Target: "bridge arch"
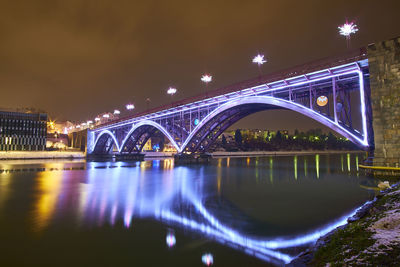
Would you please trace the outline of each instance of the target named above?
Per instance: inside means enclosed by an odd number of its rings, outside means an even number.
[[[179,147],[178,145],[173,138],[164,127],[157,123],[153,121],[149,120],[145,120],[135,124],[134,124],[122,142],[120,147],[119,152],[123,153],[129,143],[129,142],[133,142],[133,146],[137,140],[131,140],[132,136],[134,136],[137,132],[139,136],[140,134],[139,138],[144,134],[148,134],[146,141],[147,141],[147,139],[151,137],[151,134],[149,134],[149,130],[157,130],[161,132],[164,136],[166,136],[173,146],[179,151]],[[145,127],[149,127],[150,129],[146,131],[146,130],[142,133],[138,133],[139,130],[144,128]]]
[[[120,148],[118,142],[116,138],[112,132],[108,130],[103,130],[97,137],[94,143],[93,149],[93,153],[98,154],[103,154],[107,153],[107,154],[111,152],[113,146],[114,144],[119,152]]]
[[[181,152],[185,151],[194,152],[198,151],[200,146],[207,136],[209,136],[211,132],[216,131],[211,139],[211,143],[225,130],[230,126],[239,120],[249,115],[262,110],[281,108],[294,111],[302,114],[321,123],[336,132],[349,139],[349,140],[362,148],[368,147],[368,142],[365,136],[363,137],[359,136],[325,116],[313,110],[295,102],[270,96],[243,96],[243,97],[230,101],[222,105],[213,111],[204,118],[201,121],[187,138],[178,151]],[[217,128],[220,123],[224,123],[224,125],[218,129]]]

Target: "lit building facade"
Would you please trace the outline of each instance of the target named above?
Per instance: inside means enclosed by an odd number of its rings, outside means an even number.
[[[46,146],[47,124],[47,114],[17,113],[19,112],[6,112],[0,111],[0,151],[38,151],[45,150]]]

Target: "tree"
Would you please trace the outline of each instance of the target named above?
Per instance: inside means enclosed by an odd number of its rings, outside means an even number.
[[[222,135],[222,144],[223,148],[226,148],[227,144],[226,138],[225,135]]]
[[[235,132],[235,140],[236,144],[240,147],[242,144],[242,135],[240,129],[237,129]]]

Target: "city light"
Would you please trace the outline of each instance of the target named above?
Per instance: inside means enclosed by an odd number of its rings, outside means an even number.
[[[213,258],[212,254],[208,253],[204,254],[202,256],[202,261],[205,265],[209,266],[213,264]]]
[[[104,114],[103,117],[105,118],[109,118],[110,117],[109,114]]]
[[[321,97],[320,95],[317,99],[317,102],[318,106],[324,107],[323,106],[327,105],[328,101],[328,98],[327,97],[322,95]]]
[[[171,233],[168,233],[166,239],[167,246],[171,248],[172,247],[176,244],[176,240],[175,236]]]
[[[127,104],[126,107],[127,110],[132,110],[136,107],[132,104]]]
[[[177,89],[172,87],[169,87],[168,91],[167,89],[167,94],[172,95],[174,95],[177,91]]]
[[[101,120],[99,117],[96,117],[94,120],[97,122]]]
[[[93,123],[93,121],[92,120],[88,120],[87,123],[88,125]]]
[[[259,54],[253,58],[252,62],[258,64],[259,66],[267,62],[264,58],[264,55]]]
[[[205,82],[206,84],[212,81],[212,76],[207,74],[205,74],[201,77],[201,81]]]
[[[78,129],[80,128],[80,125],[78,125],[74,126]]]
[[[348,23],[347,21],[346,23],[340,26],[338,26],[339,32],[339,34],[344,36],[349,39],[351,34],[355,34],[358,30],[357,25],[352,22]]]
[[[86,126],[86,123],[84,122],[80,124],[83,126]]]
[[[114,115],[119,115],[120,113],[120,111],[116,109],[114,111]]]

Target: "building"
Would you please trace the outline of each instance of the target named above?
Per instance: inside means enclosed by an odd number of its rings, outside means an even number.
[[[35,151],[45,150],[46,146],[47,124],[47,114],[38,114],[26,113],[10,112],[0,111],[0,151],[16,151],[20,150]]]

